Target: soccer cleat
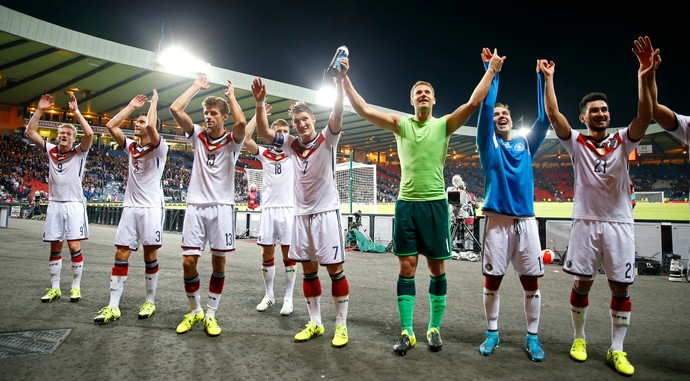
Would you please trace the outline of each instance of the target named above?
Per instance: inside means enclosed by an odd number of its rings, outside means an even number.
[[[220,335],[222,330],[221,329],[218,324],[216,319],[213,317],[207,317],[205,318],[204,319],[204,329],[208,336],[215,337]]]
[[[393,351],[396,355],[401,356],[406,355],[407,351],[413,348],[416,344],[416,338],[413,332],[410,336],[410,333],[405,329],[404,329],[395,345],[393,347]]]
[[[41,302],[45,303],[60,299],[61,295],[61,291],[59,289],[53,288],[49,288],[45,290],[49,291],[41,298]]]
[[[346,346],[348,342],[348,331],[346,325],[342,324],[337,324],[335,330],[335,334],[332,340],[332,346],[336,348],[340,348]]]
[[[499,334],[498,336],[498,331],[485,331],[486,339],[480,346],[479,352],[484,356],[488,356],[492,355],[500,343]]]
[[[256,307],[257,311],[262,312],[266,311],[269,308],[275,304],[275,299],[267,296],[264,296],[262,300]]]
[[[634,373],[634,367],[630,363],[627,358],[627,353],[620,351],[613,351],[609,348],[606,355],[606,360],[609,366],[615,370],[620,374],[626,376],[632,376]]]
[[[312,339],[323,335],[325,331],[324,326],[322,325],[317,326],[314,322],[310,320],[305,326],[305,328],[294,336],[294,342],[304,342],[308,341]]]
[[[79,301],[81,298],[80,288],[78,287],[72,287],[70,294],[70,302],[79,302]]]
[[[442,342],[439,330],[434,327],[429,330],[426,335],[428,344],[428,350],[432,352],[439,352],[442,348]]]
[[[94,319],[95,324],[106,324],[112,321],[118,320],[121,315],[120,309],[110,306],[106,306],[100,310],[98,315]]]
[[[203,320],[204,318],[204,312],[202,311],[195,314],[189,313],[185,315],[183,321],[177,326],[176,331],[179,334],[185,333],[191,330],[194,324]]]
[[[528,332],[525,346],[525,350],[531,361],[540,362],[544,360],[544,352],[540,345],[540,341],[536,335],[530,334]]]
[[[283,316],[288,316],[292,314],[293,312],[293,304],[292,300],[284,300],[283,306],[282,307],[280,313]]]
[[[146,301],[140,308],[138,315],[138,319],[145,319],[149,318],[155,313],[156,309],[154,303]]]
[[[570,357],[574,360],[578,362],[583,362],[587,360],[587,355],[586,348],[587,344],[584,338],[576,338],[574,341],[570,350]]]

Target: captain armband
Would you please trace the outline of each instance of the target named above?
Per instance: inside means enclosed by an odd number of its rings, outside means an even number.
[[[285,138],[286,138],[285,134],[280,133],[276,133],[275,136],[274,140],[272,144],[274,146],[280,148],[282,148],[285,142]]]

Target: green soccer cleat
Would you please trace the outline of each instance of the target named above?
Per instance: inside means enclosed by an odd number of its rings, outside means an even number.
[[[613,351],[609,349],[606,355],[606,360],[609,366],[613,368],[617,372],[622,375],[627,376],[632,376],[634,373],[634,367],[630,363],[627,358],[627,353],[620,351]]]
[[[402,332],[397,342],[393,347],[393,351],[396,355],[401,356],[405,356],[408,351],[413,348],[416,344],[416,338],[413,332],[411,335],[405,328]]]
[[[189,313],[185,315],[183,321],[177,326],[176,331],[179,335],[187,332],[191,330],[194,324],[203,320],[204,318],[204,312],[202,311],[195,314]]]
[[[72,287],[71,291],[70,292],[70,302],[79,302],[79,301],[81,298],[80,288],[78,287]]]
[[[41,302],[45,303],[60,299],[61,295],[61,291],[59,289],[55,288],[48,288],[46,294],[41,298]]]
[[[336,348],[341,348],[347,345],[348,341],[348,331],[346,325],[342,324],[337,324],[335,330],[335,334],[332,340],[332,346]]]
[[[98,315],[94,318],[94,322],[101,325],[106,324],[112,321],[119,319],[121,315],[120,309],[110,306],[106,306],[100,310]]]
[[[318,326],[311,320],[305,325],[305,329],[304,329],[295,335],[294,340],[296,342],[305,342],[317,337],[324,335],[325,329],[323,325]]]
[[[587,360],[587,353],[586,348],[587,344],[584,338],[578,338],[574,340],[574,341],[570,350],[570,357],[574,360],[578,362],[583,362]]]
[[[140,308],[138,315],[138,319],[145,319],[149,318],[155,313],[156,309],[154,303],[146,301]]]
[[[431,328],[426,334],[428,345],[428,350],[432,352],[437,352],[441,351],[442,347],[442,342],[439,330],[436,328]]]
[[[221,329],[218,324],[216,319],[213,317],[206,317],[204,320],[204,329],[208,336],[215,337],[220,335],[222,330]]]

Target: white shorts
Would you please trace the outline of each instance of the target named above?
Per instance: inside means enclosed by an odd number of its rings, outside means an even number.
[[[537,220],[533,218],[517,218],[499,215],[486,216],[485,236],[484,240],[482,261],[483,265],[482,270],[484,275],[499,276],[505,275],[508,266],[511,262],[515,271],[518,275],[533,276],[544,276],[544,269]]]
[[[608,280],[629,284],[634,283],[635,264],[634,223],[621,223],[574,219],[572,225],[567,257],[562,269],[567,273],[579,276],[595,277],[602,262]]]
[[[235,224],[234,205],[196,205],[192,204],[187,206],[182,233],[182,249],[198,250],[197,255],[201,255],[201,251],[205,249],[207,241],[212,251],[216,251],[225,252],[234,251],[236,247],[235,238]]]
[[[262,209],[261,216],[261,222],[257,244],[264,246],[273,246],[278,240],[282,246],[289,246],[291,242],[291,238],[294,221],[293,207],[270,207]]]
[[[117,229],[114,244],[117,246],[124,246],[128,247],[132,250],[137,250],[140,242],[144,246],[161,246],[164,218],[164,211],[162,207],[124,207]]]
[[[54,202],[50,201],[48,205],[47,213],[44,228],[43,241],[48,242],[61,242],[65,240],[70,241],[83,240],[88,239],[89,235],[88,230],[88,219],[86,213],[85,202]]]
[[[343,232],[341,224],[340,211],[328,211],[309,215],[299,215],[295,216],[291,244],[288,257],[292,260],[298,262],[317,262],[322,265],[342,264],[345,260]]]

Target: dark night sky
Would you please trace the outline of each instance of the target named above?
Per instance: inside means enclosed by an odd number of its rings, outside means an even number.
[[[584,94],[593,91],[608,93],[613,127],[626,126],[636,113],[638,61],[630,49],[639,35],[649,35],[655,47],[660,48],[663,62],[657,76],[661,102],[682,113],[690,114],[690,100],[683,90],[690,88],[690,31],[680,10],[661,1],[648,2],[647,7],[609,5],[605,2],[535,1],[529,2],[476,1],[472,6],[462,2],[445,6],[435,1],[399,1],[386,5],[381,1],[212,1],[99,1],[37,2],[2,1],[9,8],[61,26],[119,43],[155,51],[161,39],[161,25],[165,25],[163,45],[183,45],[215,66],[312,89],[320,88],[324,70],[337,47],[343,44],[349,46],[351,63],[350,77],[357,89],[369,103],[410,113],[409,89],[416,80],[427,80],[435,87],[437,100],[433,115],[440,117],[466,101],[483,73],[480,55],[482,47],[497,48],[507,59],[503,67],[498,100],[510,105],[516,125],[520,115],[525,115],[525,125],[532,122],[536,113],[535,61],[538,57],[556,62],[555,84],[560,107],[573,126],[579,128],[577,104]],[[467,124],[476,125],[476,113]]]

